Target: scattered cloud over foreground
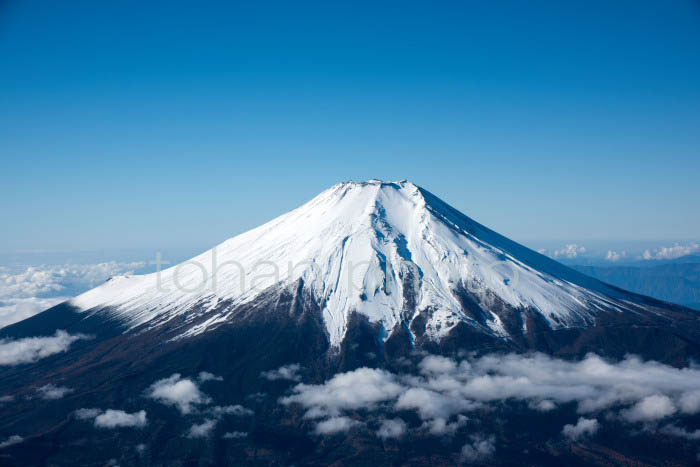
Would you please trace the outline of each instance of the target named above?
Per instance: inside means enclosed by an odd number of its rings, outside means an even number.
[[[322,421],[317,424],[315,428],[315,433],[321,435],[331,435],[343,432],[347,432],[351,427],[361,425],[361,423],[345,416],[335,416]]]
[[[573,440],[578,440],[583,437],[593,435],[599,430],[599,424],[597,420],[580,417],[576,424],[569,424],[565,425],[561,433],[566,437]]]
[[[75,417],[81,420],[88,420],[92,419],[95,427],[100,428],[110,429],[127,427],[142,428],[147,425],[147,413],[143,410],[133,413],[128,413],[124,411],[110,409],[104,410],[91,408],[89,409],[80,409],[75,412]]]
[[[190,414],[197,405],[206,405],[212,400],[201,391],[194,380],[187,378],[182,378],[181,375],[176,373],[167,378],[155,382],[147,391],[147,396],[164,404],[174,406],[183,414]]]
[[[10,366],[35,362],[43,358],[59,353],[67,351],[73,342],[82,339],[90,339],[90,336],[79,334],[72,335],[62,330],[57,330],[54,336],[40,337],[33,337],[17,339],[0,339],[0,366]]]
[[[682,245],[678,243],[671,247],[663,247],[653,250],[649,249],[645,250],[642,256],[643,259],[648,260],[676,259],[693,254],[700,253],[700,243],[696,242],[692,242],[688,244]]]
[[[594,414],[604,412],[608,416],[629,424],[644,423],[646,428],[667,423],[671,417],[700,413],[700,368],[681,369],[632,357],[613,363],[591,354],[579,362],[560,360],[542,354],[526,355],[509,354],[484,356],[479,358],[457,361],[439,356],[426,356],[419,364],[419,375],[399,375],[380,369],[363,368],[335,375],[323,384],[297,384],[290,395],[279,400],[283,405],[298,404],[305,408],[305,418],[317,419],[316,434],[333,434],[347,431],[377,417],[376,413],[416,412],[423,424],[415,429],[435,435],[452,434],[467,421],[465,414],[484,407],[506,401],[520,400],[533,410],[549,411],[562,404],[575,403],[581,418],[562,428],[563,435],[572,439],[595,434],[599,424]],[[382,438],[402,435],[407,427],[399,417],[391,420],[382,419],[377,435]],[[466,446],[462,455],[472,459],[489,452],[493,443],[485,436]],[[357,418],[357,412],[375,413],[369,419]]]
[[[54,400],[63,398],[66,395],[74,391],[69,387],[56,386],[52,384],[48,384],[37,389],[37,393],[41,399],[48,400]]]
[[[249,416],[254,414],[253,411],[242,406],[235,404],[237,405],[221,406],[215,406],[207,409],[206,412],[216,417],[221,417],[226,415],[243,416]]]
[[[301,368],[299,364],[292,364],[286,365],[274,370],[266,371],[261,373],[261,377],[272,381],[275,380],[280,380],[301,381],[301,376],[299,375],[299,371]]]
[[[685,429],[672,424],[664,427],[661,430],[662,433],[690,440],[700,440],[700,428],[693,431],[689,431]]]
[[[225,416],[247,416],[254,415],[253,411],[240,405],[216,406],[208,406],[213,400],[200,389],[198,383],[210,381],[223,381],[223,378],[207,372],[200,372],[196,379],[184,378],[179,374],[174,374],[169,377],[157,381],[150,386],[146,392],[146,396],[166,405],[176,407],[182,415],[201,414],[205,416],[204,420],[198,423],[194,423],[186,433],[184,437],[196,439],[209,437],[216,427],[220,419]]]
[[[94,264],[73,264],[30,266],[15,270],[5,267],[0,267],[0,328],[25,319],[66,300],[77,294],[95,286],[116,275],[129,274],[145,266],[145,262],[118,262],[113,261]]]
[[[464,445],[461,451],[461,457],[464,462],[471,462],[480,461],[491,457],[495,451],[495,438],[493,435],[486,437],[482,435],[473,435],[470,442]]]
[[[401,418],[391,419],[383,420],[377,432],[377,437],[384,439],[399,438],[405,434],[407,430],[407,425]]]
[[[203,411],[209,416],[203,422],[193,424],[185,435],[187,438],[208,438],[212,433],[221,418],[227,415],[240,416],[249,416],[255,413],[251,410],[239,405],[231,405],[229,406],[215,406]],[[223,438],[227,438],[225,434]]]
[[[194,424],[189,430],[186,437],[191,438],[204,438],[209,437],[211,433],[214,429],[217,423],[217,419],[207,419],[200,424]]]
[[[200,372],[197,378],[199,382],[216,381],[221,382],[219,381],[223,381],[223,378],[206,371],[201,371],[203,372]]]

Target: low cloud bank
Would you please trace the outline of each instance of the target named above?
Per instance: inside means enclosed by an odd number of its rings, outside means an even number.
[[[618,252],[613,250],[609,250],[604,258],[608,261],[614,262],[618,261],[627,257],[627,252],[625,251]]]
[[[567,244],[563,249],[557,250],[553,252],[553,258],[563,257],[572,259],[576,258],[580,255],[585,254],[587,250],[585,247],[574,244]]]
[[[35,362],[43,358],[59,353],[67,351],[71,344],[78,340],[87,339],[91,337],[80,334],[72,335],[62,330],[58,330],[54,336],[44,337],[33,337],[11,340],[13,339],[0,339],[0,365],[10,366]]]
[[[129,274],[145,266],[145,262],[118,262],[113,261],[93,264],[73,264],[29,266],[18,269],[12,269],[5,267],[0,267],[0,328],[21,321],[67,300],[73,296],[100,284],[110,277],[122,274]]]
[[[37,314],[69,299],[71,297],[63,296],[57,297],[42,298],[36,297],[7,297],[0,299],[0,328],[10,325],[31,317]]]
[[[0,268],[0,297],[29,297],[54,294],[97,285],[114,276],[122,274],[130,274],[134,271],[145,266],[145,262],[118,262],[113,261],[93,264],[73,264],[29,266],[21,270],[12,271],[8,268]]]
[[[381,369],[363,368],[335,375],[323,384],[297,384],[290,395],[279,400],[283,405],[298,404],[305,408],[305,418],[317,419],[316,434],[333,434],[347,431],[362,422],[348,417],[351,413],[362,410],[389,412],[414,411],[423,422],[419,429],[437,435],[453,433],[467,421],[465,414],[486,406],[507,401],[524,401],[529,409],[547,412],[562,404],[574,403],[582,416],[578,421],[563,428],[563,435],[573,439],[595,434],[599,427],[597,419],[588,415],[606,411],[610,415],[626,423],[659,424],[674,416],[700,413],[700,368],[678,368],[630,357],[615,363],[592,354],[576,362],[556,359],[542,354],[526,355],[487,355],[479,358],[456,361],[439,356],[427,356],[418,364],[419,375],[397,375]],[[386,438],[403,434],[401,418],[383,422],[376,436]],[[473,459],[490,450],[488,439],[482,439],[465,446],[466,457]]]
[[[545,248],[537,250],[540,253],[549,256],[553,258],[563,258],[574,259],[586,253],[587,249],[583,246],[575,244],[566,244],[563,248],[556,250],[550,250]]]
[[[671,247],[663,247],[653,250],[648,249],[643,252],[642,259],[649,260],[676,259],[693,254],[700,253],[700,243],[696,242],[692,242],[685,245],[678,244],[678,243]]]

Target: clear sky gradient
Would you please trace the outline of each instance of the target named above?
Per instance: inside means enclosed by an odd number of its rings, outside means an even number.
[[[212,245],[294,208],[333,184],[346,179],[411,179],[481,222],[518,241],[698,239],[700,227],[700,3],[696,0],[477,1],[449,2],[194,2],[92,1],[48,2],[12,0],[0,3],[0,252],[33,249],[166,248],[178,245]]]

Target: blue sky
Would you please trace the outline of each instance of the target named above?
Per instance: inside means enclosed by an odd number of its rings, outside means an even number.
[[[544,241],[697,239],[700,231],[700,3],[694,0],[634,1],[364,2],[40,2],[15,0],[0,6],[0,204],[1,210],[0,251],[208,247],[301,204],[332,184],[347,179],[411,179],[486,225],[526,244]]]

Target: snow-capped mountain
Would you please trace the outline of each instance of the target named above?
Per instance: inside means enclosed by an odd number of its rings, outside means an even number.
[[[337,184],[304,205],[260,227],[230,239],[191,260],[153,274],[114,277],[97,288],[0,331],[0,464],[4,466],[51,465],[456,465],[468,458],[500,465],[608,465],[610,457],[622,464],[656,465],[669,460],[680,466],[697,457],[687,444],[700,417],[696,370],[683,367],[700,358],[700,314],[696,311],[627,292],[581,274],[505,238],[460,213],[425,190],[408,182],[371,181]],[[598,438],[581,449],[573,440],[601,429]],[[668,421],[655,432],[644,425],[655,416]],[[645,439],[630,443],[629,427]],[[474,458],[481,451],[490,457]]]
[[[506,338],[529,331],[526,315],[535,313],[552,329],[592,325],[599,313],[638,312],[652,311],[636,296],[581,275],[494,232],[462,214],[427,191],[407,181],[395,182],[367,181],[336,184],[302,206],[252,230],[232,238],[189,261],[150,275],[117,277],[69,302],[84,312],[106,314],[129,328],[149,329],[176,322],[181,337],[199,334],[236,319],[237,310],[273,289],[292,289],[303,283],[304,296],[319,305],[331,345],[337,347],[346,334],[350,314],[356,312],[381,325],[384,340],[399,326],[404,326],[415,340],[417,318],[421,323],[418,332],[437,342],[461,322],[489,334]]]

